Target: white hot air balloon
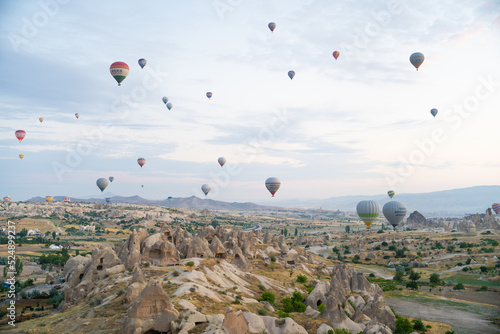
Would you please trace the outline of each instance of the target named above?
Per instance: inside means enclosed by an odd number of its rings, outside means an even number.
[[[376,220],[380,213],[380,207],[378,203],[372,200],[366,200],[358,203],[356,209],[357,213],[360,218],[365,224],[367,228],[370,228],[371,224]]]
[[[222,168],[226,162],[226,158],[222,157],[219,157],[218,159],[218,163],[219,163]]]
[[[265,186],[271,194],[273,198],[275,194],[279,189],[281,184],[281,182],[278,178],[274,177],[269,177],[265,182]]]
[[[386,203],[383,207],[383,213],[386,219],[390,222],[395,230],[397,226],[404,218],[406,216],[407,210],[404,204],[397,201],[391,201]]]
[[[205,195],[206,196],[207,196],[211,189],[211,187],[207,184],[203,184],[201,188],[203,192]]]

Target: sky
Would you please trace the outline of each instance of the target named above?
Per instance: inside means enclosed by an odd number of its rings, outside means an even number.
[[[137,195],[150,199],[196,196],[202,197],[201,184],[210,184],[209,198],[226,201],[274,203],[264,184],[267,177],[278,177],[282,183],[275,199],[316,199],[347,195],[380,195],[392,189],[399,193],[418,193],[481,185],[498,185],[500,161],[496,148],[500,118],[500,1],[374,1],[283,0],[87,1],[55,0],[25,1],[0,1],[0,196],[11,196],[14,202],[37,196],[99,197],[111,194],[123,196]],[[131,69],[128,76],[119,87],[108,70],[114,61],[125,61]],[[408,59],[413,52],[422,52],[426,59],[417,72]],[[95,183],[98,178],[111,176],[115,178],[102,195]],[[28,133],[20,144],[13,133],[20,128]],[[161,97],[167,96],[174,108],[168,111]],[[228,160],[223,168],[216,162],[221,155]],[[139,57],[148,60],[143,70],[138,63]],[[147,163],[141,168],[136,161],[143,156]],[[429,113],[433,107],[439,110],[435,118]],[[269,22],[277,23],[273,33],[268,27]],[[331,54],[337,50],[341,54],[336,61]],[[292,81],[287,74],[292,69],[296,74]]]

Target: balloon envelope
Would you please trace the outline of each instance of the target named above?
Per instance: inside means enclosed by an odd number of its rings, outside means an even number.
[[[293,79],[295,75],[295,72],[292,70],[288,72],[288,75],[290,79]]]
[[[436,115],[437,115],[438,111],[436,108],[432,108],[434,109],[431,109],[430,113],[431,113],[434,118]]]
[[[110,203],[111,202],[111,198],[107,198],[105,199],[106,203]]]
[[[271,31],[272,32],[274,31],[276,27],[276,23],[272,22],[271,21],[268,25],[268,27]]]
[[[44,118],[42,117],[40,117],[39,120],[42,124],[44,120]]]
[[[273,198],[275,194],[279,189],[281,184],[281,182],[278,178],[274,177],[269,177],[265,182],[265,186],[271,194]]]
[[[392,199],[395,194],[396,193],[392,190],[389,190],[387,193],[390,198]]]
[[[496,214],[500,213],[500,203],[493,203],[492,206],[492,208],[495,213]]]
[[[121,86],[121,82],[128,76],[129,72],[129,67],[126,63],[118,61],[111,64],[110,68],[110,72],[113,77],[118,83],[119,86]]]
[[[166,106],[170,111],[172,109],[173,105],[171,102],[168,102],[166,105]]]
[[[162,99],[163,103],[167,104],[168,100],[168,99],[165,95]]]
[[[143,67],[144,69],[144,67],[147,63],[146,59],[142,58],[141,57],[138,61],[138,62],[142,69]]]
[[[27,133],[23,130],[19,130],[15,131],[15,133],[16,138],[20,141],[18,142],[20,142],[25,138],[26,134]]]
[[[222,165],[223,167],[226,162],[226,158],[222,157],[221,157],[218,158],[218,162],[222,168]]]
[[[108,185],[109,184],[108,179],[104,178],[99,178],[96,182],[97,185],[99,189],[100,189],[102,193],[104,190]]]
[[[423,54],[419,52],[414,52],[410,57],[410,61],[411,63],[416,69],[418,72],[418,69],[422,64],[423,63],[425,58]]]
[[[356,209],[358,215],[368,228],[369,228],[379,215],[380,211],[380,207],[378,203],[372,200],[366,200],[358,203]]]
[[[53,197],[51,196],[47,196],[46,195],[45,200],[50,203],[51,202],[53,201]]]
[[[75,117],[78,119],[80,115],[78,114],[80,113],[75,113]]]
[[[168,199],[169,202],[172,202],[173,201],[173,197],[171,196],[169,196]]]
[[[64,197],[63,202],[70,202],[71,201],[70,197]]]
[[[332,54],[335,59],[336,60],[337,60],[340,54],[340,52],[338,51],[334,51],[333,54]]]
[[[113,182],[114,178],[115,177],[110,176],[109,179],[110,182]]]
[[[383,213],[385,217],[391,224],[394,228],[395,229],[398,224],[403,220],[406,214],[407,210],[404,204],[401,203],[397,201],[391,201],[386,203],[383,207]]]
[[[19,158],[22,160],[24,158],[24,154],[19,154]]]
[[[3,202],[7,203],[11,202],[11,197],[9,196],[7,196],[3,198]]]
[[[212,92],[207,92],[206,95],[209,100],[212,96],[213,95]]]
[[[146,161],[146,159],[141,157],[142,158],[138,158],[137,161],[138,165],[139,164],[141,168],[143,167]]]
[[[210,192],[211,188],[208,184],[203,184],[201,188],[204,194],[206,195]]]

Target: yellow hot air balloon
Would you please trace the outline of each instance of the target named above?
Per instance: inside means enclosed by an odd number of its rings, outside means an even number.
[[[45,199],[48,203],[52,202],[53,200],[53,196],[46,196]]]
[[[24,154],[19,154],[19,158],[22,160],[24,158]]]

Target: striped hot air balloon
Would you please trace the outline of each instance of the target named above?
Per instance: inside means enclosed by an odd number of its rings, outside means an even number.
[[[22,160],[24,158],[24,154],[19,154],[19,158]]]
[[[110,67],[110,72],[111,74],[118,83],[118,86],[121,86],[121,82],[128,76],[129,72],[129,67],[126,63],[117,61],[119,62],[114,62]]]
[[[70,197],[64,197],[63,200],[63,202],[71,202],[71,201]]]
[[[340,54],[340,52],[338,51],[334,51],[333,54],[332,54],[335,59],[336,60],[337,60]]]
[[[107,204],[111,203],[111,198],[107,198],[105,199],[106,203],[109,203]]]
[[[3,202],[8,203],[12,202],[11,201],[11,197],[9,196],[7,196],[3,198]]]
[[[380,207],[378,203],[372,200],[366,200],[358,203],[356,209],[357,213],[360,218],[365,224],[367,228],[370,228],[371,224],[376,220],[380,213]]]
[[[492,208],[495,213],[495,214],[499,214],[500,212],[500,203],[493,203],[492,206]]]
[[[207,92],[206,95],[209,100],[213,95],[212,92]]]
[[[419,52],[415,52],[410,56],[410,60],[411,64],[415,67],[417,71],[424,61],[425,58],[423,54]]]
[[[138,158],[137,161],[138,165],[139,164],[141,168],[145,165],[146,159],[141,157],[142,158]]]
[[[279,189],[281,184],[281,182],[278,178],[274,177],[269,177],[265,182],[265,186],[271,194],[273,198],[275,194]]]
[[[392,199],[395,194],[396,193],[392,190],[389,190],[387,193],[390,198]]]

